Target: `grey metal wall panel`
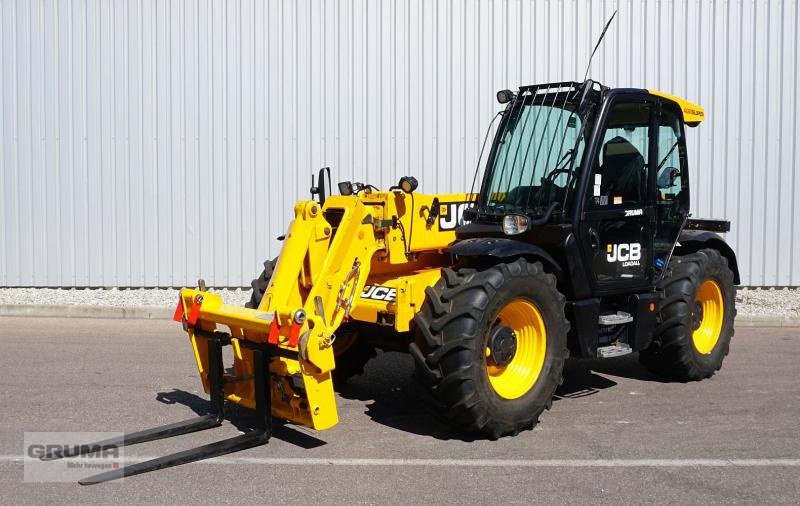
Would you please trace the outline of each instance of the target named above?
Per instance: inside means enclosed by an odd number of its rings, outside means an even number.
[[[610,86],[648,87],[676,94],[706,106],[708,121],[689,132],[694,208],[697,216],[730,218],[734,228],[727,238],[738,252],[744,283],[752,285],[800,285],[800,211],[794,201],[800,187],[796,172],[797,129],[798,7],[792,0],[537,1],[317,1],[0,0],[0,213],[0,286],[182,286],[203,275],[211,285],[246,286],[263,259],[278,254],[278,237],[291,219],[294,200],[307,195],[310,172],[330,164],[336,177],[389,185],[406,173],[419,177],[422,191],[467,191],[486,127],[499,108],[493,98],[496,90],[536,82],[581,79],[589,54],[606,18],[617,8],[620,16],[594,60],[590,75]]]

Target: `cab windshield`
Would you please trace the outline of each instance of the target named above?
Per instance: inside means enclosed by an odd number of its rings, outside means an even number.
[[[531,216],[542,216],[554,202],[564,207],[575,182],[574,172],[581,159],[585,145],[585,133],[589,131],[585,123],[590,116],[591,106],[580,115],[577,110],[581,89],[577,87],[567,89],[545,86],[541,89],[537,87],[523,88],[515,99],[507,108],[495,138],[490,155],[478,205],[478,212],[489,214],[525,213]]]

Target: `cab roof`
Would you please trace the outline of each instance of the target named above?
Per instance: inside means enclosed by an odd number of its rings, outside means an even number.
[[[651,94],[671,101],[678,105],[682,113],[684,122],[688,125],[693,127],[699,125],[704,119],[704,109],[699,105],[688,101],[679,97],[655,90],[646,90]]]
[[[644,91],[652,95],[675,103],[681,110],[684,122],[688,126],[694,127],[698,125],[705,119],[704,107],[673,95],[655,90],[648,89],[644,90],[636,88],[626,88],[633,91]],[[603,85],[602,83],[590,79],[582,83],[570,81],[521,86],[519,92],[530,92],[531,94],[556,93],[573,90],[577,90],[587,83],[593,85],[598,85],[600,89],[606,91],[612,89]]]

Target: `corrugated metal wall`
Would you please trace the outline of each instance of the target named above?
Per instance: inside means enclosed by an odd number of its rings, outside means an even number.
[[[496,89],[538,82],[581,79],[588,56],[605,20],[617,8],[620,15],[595,59],[590,75],[610,86],[652,87],[704,104],[709,120],[689,135],[695,215],[731,218],[734,230],[727,236],[739,254],[744,283],[752,285],[800,285],[800,212],[795,204],[800,187],[796,169],[797,132],[798,10],[795,1],[491,1],[218,1],[0,0],[0,135],[2,150],[0,158],[0,286],[181,286],[202,275],[213,285],[246,286],[263,259],[276,254],[295,199],[306,196],[311,172],[324,165],[332,166],[335,177],[388,185],[405,173],[419,177],[422,191],[468,190],[484,130],[499,107],[493,99]]]

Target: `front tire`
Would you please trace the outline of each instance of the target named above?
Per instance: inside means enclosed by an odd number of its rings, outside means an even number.
[[[462,430],[481,433],[493,439],[534,427],[543,411],[551,406],[553,394],[560,383],[564,361],[567,355],[566,337],[569,326],[564,313],[565,297],[557,290],[555,276],[545,273],[541,263],[520,260],[496,265],[484,270],[446,268],[436,286],[428,288],[426,302],[415,318],[417,332],[410,349],[420,375],[450,421]]]
[[[721,368],[724,358],[728,354],[730,342],[734,332],[733,324],[736,313],[733,273],[728,266],[727,259],[714,249],[703,249],[695,253],[673,257],[659,287],[665,294],[659,305],[658,322],[651,345],[640,353],[640,362],[654,373],[681,381],[694,381],[710,377]]]

